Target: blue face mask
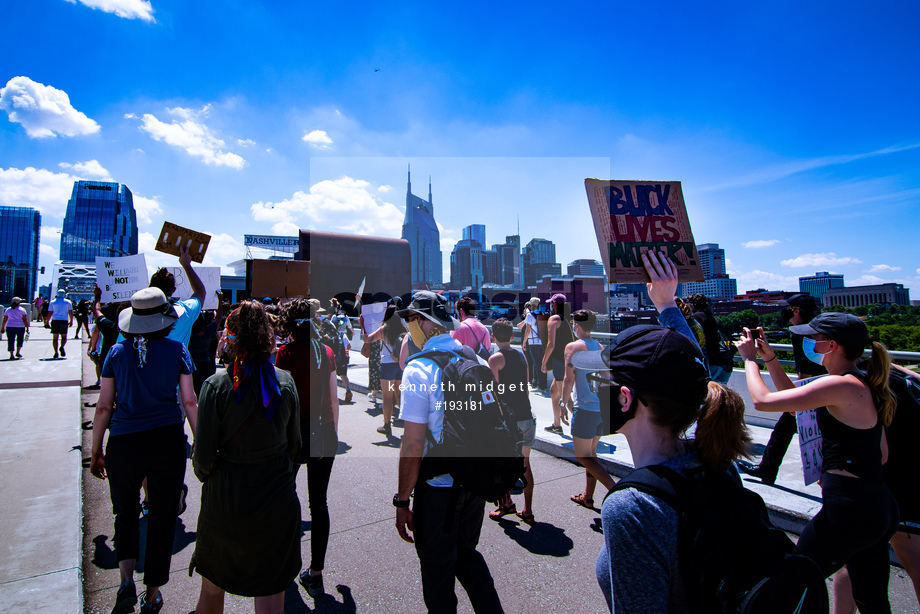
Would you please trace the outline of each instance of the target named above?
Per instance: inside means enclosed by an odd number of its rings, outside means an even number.
[[[819,353],[815,350],[817,341],[806,336],[803,340],[803,351],[807,358],[816,364],[823,365],[823,361],[827,353]]]

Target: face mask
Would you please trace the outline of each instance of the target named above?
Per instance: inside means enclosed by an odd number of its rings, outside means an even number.
[[[426,342],[431,337],[423,331],[421,324],[421,317],[408,323],[408,327],[409,333],[413,342],[419,349],[423,348]]]
[[[803,338],[803,351],[807,358],[816,364],[823,365],[823,361],[828,352],[826,353],[819,353],[815,350],[816,346],[816,340],[808,337]]]
[[[628,410],[624,411],[621,405],[615,404],[611,401],[609,405],[611,409],[610,416],[609,433],[616,433],[629,421],[635,417],[638,400],[634,390],[632,402]],[[614,387],[608,388],[612,392]]]

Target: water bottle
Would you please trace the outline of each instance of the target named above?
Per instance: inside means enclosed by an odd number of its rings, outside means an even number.
[[[28,330],[25,333],[24,338],[24,342],[26,342],[29,340],[29,336],[30,334]]]

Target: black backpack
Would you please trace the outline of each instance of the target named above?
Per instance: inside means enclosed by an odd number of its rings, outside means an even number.
[[[888,460],[883,467],[886,484],[899,503],[912,500],[917,490],[920,473],[920,452],[916,444],[916,435],[920,430],[920,382],[915,378],[904,373],[892,366],[889,376],[889,385],[897,400],[897,407],[891,424],[886,429],[889,452]],[[902,518],[902,520],[917,521],[913,518]]]
[[[735,470],[713,471],[697,468],[685,475],[662,465],[654,465],[633,471],[618,483],[608,494],[631,487],[661,499],[678,513],[678,547],[681,571],[691,611],[695,613],[793,614],[828,613],[829,605],[825,579],[818,566],[810,559],[800,554],[790,538],[770,522],[765,504],[759,495],[744,488]]]
[[[333,323],[327,319],[323,319],[320,323],[318,331],[322,343],[330,347],[333,351],[335,357],[337,369],[347,364],[347,355],[346,348],[337,329]]]
[[[455,485],[462,487],[487,501],[496,501],[511,489],[519,479],[523,480],[525,470],[522,452],[522,435],[510,409],[505,407],[495,392],[495,379],[489,367],[482,365],[469,347],[465,346],[456,351],[427,351],[413,355],[407,362],[421,358],[430,358],[442,369],[442,385],[445,401],[441,444],[435,441],[429,428],[425,430],[430,447],[422,462],[419,475],[420,482],[445,473],[452,475]]]

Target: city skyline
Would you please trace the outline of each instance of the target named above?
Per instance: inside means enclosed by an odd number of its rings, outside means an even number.
[[[905,78],[920,57],[911,29],[920,9],[910,4],[807,6],[790,3],[756,6],[725,4],[706,12],[676,3],[651,6],[592,5],[575,10],[538,2],[523,12],[481,7],[362,4],[346,14],[334,6],[262,5],[236,0],[228,10],[170,0],[96,2],[39,0],[4,7],[7,52],[0,63],[0,205],[35,207],[42,215],[40,264],[48,270],[59,256],[58,233],[74,180],[127,183],[134,193],[141,250],[151,266],[174,265],[176,259],[151,249],[164,220],[213,235],[205,265],[222,267],[244,256],[243,234],[295,235],[302,228],[399,239],[405,214],[401,188],[407,165],[436,185],[443,278],[449,279],[449,253],[469,223],[483,224],[498,238],[520,233],[522,246],[535,237],[555,242],[558,263],[600,258],[583,185],[584,178],[681,180],[696,244],[717,243],[726,251],[727,271],[742,292],[751,289],[796,290],[799,277],[825,270],[845,275],[847,285],[900,282],[920,297],[920,254],[914,247],[920,198],[920,122],[912,103],[919,85]],[[854,84],[899,83],[896,96],[854,95]],[[806,37],[787,26],[804,20],[822,24]],[[586,17],[612,26],[586,38]],[[640,78],[662,86],[637,96]],[[628,24],[654,24],[655,33]]]

